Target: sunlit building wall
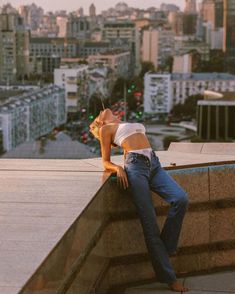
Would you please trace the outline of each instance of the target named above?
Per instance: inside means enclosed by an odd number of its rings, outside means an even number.
[[[0,107],[0,118],[3,137],[3,146],[5,151],[8,151],[27,141],[37,140],[36,139],[51,132],[54,128],[63,124],[66,122],[65,99],[64,90],[56,86],[51,86],[17,97],[6,103]]]
[[[224,37],[223,50],[226,54],[226,64],[229,71],[235,72],[235,21],[235,1],[233,0],[224,0]]]
[[[77,113],[81,108],[82,104],[87,105],[88,95],[88,84],[87,80],[88,70],[88,65],[79,65],[75,67],[65,66],[54,70],[54,84],[65,89],[66,101],[66,109],[67,113]]]
[[[172,30],[170,29],[148,29],[150,30],[145,30],[143,34],[142,55],[142,60],[145,61],[151,61],[154,65],[156,69],[164,65],[167,58],[173,55],[174,49],[174,34]]]

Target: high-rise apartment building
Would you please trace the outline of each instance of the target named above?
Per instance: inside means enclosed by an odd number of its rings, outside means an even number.
[[[30,28],[32,31],[36,31],[39,27],[42,21],[44,13],[43,9],[40,7],[39,7],[33,3],[34,4],[29,5],[28,8],[29,13],[28,16],[28,21]]]
[[[18,9],[18,11],[21,17],[23,18],[24,22],[25,25],[29,25],[29,7],[25,5],[21,5]]]
[[[149,113],[154,113],[156,118],[161,119],[167,118],[166,117],[168,113],[169,113],[172,106],[171,95],[171,75],[169,74],[147,73],[145,76],[144,82],[145,86],[144,95],[144,112]]]
[[[185,8],[184,12],[189,13],[197,13],[196,2],[196,0],[186,0],[185,3]]]
[[[24,24],[32,31],[37,31],[41,24],[43,19],[43,15],[44,13],[43,9],[39,7],[34,4],[30,4],[32,5],[22,5],[18,8],[18,12],[20,15],[24,20]]]
[[[183,35],[196,35],[197,25],[197,14],[188,13],[184,13],[183,16]]]
[[[210,45],[210,49],[219,49],[221,50],[223,46],[223,0],[204,0],[201,4],[201,12],[200,10],[201,17],[203,24],[203,32],[202,36],[205,41]]]
[[[202,18],[204,22],[210,22],[212,30],[213,29],[217,29],[223,27],[223,0],[204,0],[201,5],[201,10]]]
[[[224,38],[223,49],[226,54],[227,67],[229,71],[235,72],[235,21],[235,1],[233,0],[224,0]]]
[[[222,28],[223,26],[224,9],[224,5],[223,0],[215,0],[215,26],[216,30],[218,28]]]
[[[27,141],[32,141],[51,132],[56,127],[60,126],[66,122],[65,101],[65,94],[64,90],[56,86],[49,86],[39,90],[33,91],[11,99],[11,100],[0,107],[0,128],[2,129],[4,150],[8,151]]]
[[[23,19],[17,12],[7,13],[3,10],[0,16],[0,81],[4,83],[9,83],[18,79],[23,79],[29,72],[29,31],[25,28],[24,24]]]
[[[183,34],[183,15],[184,13],[180,11],[175,12],[171,11],[173,12],[169,12],[168,17],[168,21],[172,28],[172,29],[177,37]]]
[[[96,8],[94,4],[92,3],[89,8],[89,13],[90,17],[96,17]]]
[[[55,68],[59,68],[60,64],[61,58],[74,58],[78,56],[78,51],[79,41],[75,39],[65,38],[30,38],[30,55],[31,61],[33,65],[35,75],[36,74],[40,74],[40,72],[37,72],[36,67],[35,67],[39,61],[42,64],[40,69],[42,74],[53,74]]]
[[[139,31],[136,27],[134,23],[130,21],[126,21],[120,20],[122,21],[115,21],[105,22],[103,27],[102,34],[103,41],[107,41],[110,42],[111,47],[114,48],[125,50],[129,50],[131,54],[132,73],[137,75],[140,69],[140,38]]]
[[[72,38],[76,38],[80,40],[85,40],[90,39],[92,28],[92,23],[89,18],[84,16],[85,17],[79,16],[81,17],[73,16],[73,15],[68,18],[67,27],[67,37]]]
[[[154,65],[156,69],[164,65],[165,62],[169,56],[173,55],[174,47],[174,34],[172,30],[170,29],[166,29],[160,28],[158,29],[153,29],[145,30],[143,34],[142,56],[142,60],[145,61],[151,61]]]
[[[84,15],[84,11],[83,7],[80,7],[78,10],[77,14],[79,15],[77,16],[83,17]]]
[[[67,32],[67,26],[68,18],[65,16],[57,16],[56,18],[56,22],[58,29],[58,37],[64,38],[65,36],[66,38]]]

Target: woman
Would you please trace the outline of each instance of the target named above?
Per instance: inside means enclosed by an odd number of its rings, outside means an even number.
[[[114,115],[110,109],[104,109],[90,126],[90,130],[96,138],[100,140],[103,165],[105,169],[117,173],[118,184],[125,189],[130,188],[133,201],[135,205],[142,224],[145,240],[154,270],[159,281],[168,284],[170,289],[177,292],[185,292],[189,289],[185,287],[177,280],[175,274],[169,259],[169,255],[175,254],[182,224],[188,203],[187,195],[175,181],[162,169],[158,158],[152,150],[149,142],[145,134],[145,129],[143,125],[139,123],[123,123]],[[171,205],[165,224],[161,232],[157,224],[155,210],[152,201],[150,189],[155,192]],[[111,162],[110,159],[111,148],[114,144],[123,148],[125,161],[124,168]]]

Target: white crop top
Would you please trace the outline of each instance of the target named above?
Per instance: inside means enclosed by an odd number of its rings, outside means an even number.
[[[119,146],[121,146],[122,142],[128,137],[136,133],[141,133],[145,134],[146,130],[143,124],[139,123],[122,123],[118,126],[114,139],[114,143]]]

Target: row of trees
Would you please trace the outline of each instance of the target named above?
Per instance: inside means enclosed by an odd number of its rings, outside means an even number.
[[[140,111],[143,103],[144,81],[144,75],[149,71],[154,71],[154,66],[152,62],[142,62],[141,70],[138,76],[134,76],[133,78],[127,79],[120,77],[117,79],[114,85],[109,98],[104,98],[103,102],[106,107],[111,107],[117,103],[124,100],[126,94],[126,99],[128,106],[128,110],[135,112]],[[90,107],[89,111],[92,115],[96,116],[102,108],[101,98],[98,94],[94,94],[90,100],[89,107]]]
[[[199,100],[203,100],[203,95],[199,94],[190,96],[188,98],[187,97],[184,103],[179,103],[175,105],[172,109],[170,115],[171,113],[172,118],[177,120],[192,119],[196,119],[196,115],[197,103]]]

